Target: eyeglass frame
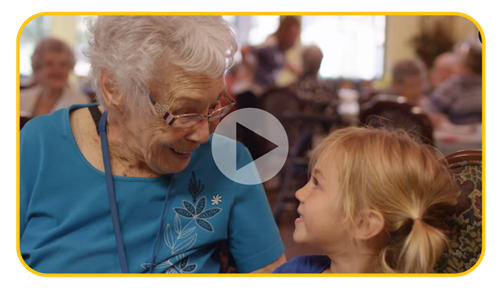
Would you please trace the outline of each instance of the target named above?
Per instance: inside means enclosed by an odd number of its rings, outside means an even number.
[[[220,111],[223,109],[228,108],[228,112],[236,105],[236,101],[230,97],[227,93],[224,93],[223,96],[227,103],[227,105],[216,110],[208,115],[191,113],[187,114],[176,115],[172,114],[155,100],[150,94],[149,96],[150,100],[154,108],[158,113],[162,114],[162,119],[170,126],[174,128],[189,128],[194,126],[198,124],[201,120],[205,118],[209,118],[210,123],[210,118],[214,113],[216,111]],[[172,125],[175,121],[182,117],[196,117],[200,119],[194,125],[187,127],[176,127]],[[219,117],[219,120],[227,114],[227,113]]]

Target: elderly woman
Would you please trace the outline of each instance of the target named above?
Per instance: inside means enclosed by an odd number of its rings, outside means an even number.
[[[29,121],[21,133],[20,251],[27,264],[36,271],[47,273],[146,273],[209,273],[220,272],[219,243],[225,240],[238,272],[270,272],[285,261],[284,248],[261,185],[240,185],[225,177],[217,168],[211,153],[210,127],[229,111],[234,102],[227,96],[223,78],[237,48],[235,37],[227,23],[220,16],[100,16],[90,28],[92,36],[88,53],[91,64],[91,74],[99,105],[70,107]],[[251,162],[249,152],[238,143],[238,168]]]
[[[32,60],[33,80],[34,86],[20,91],[20,109],[23,114],[32,117],[51,113],[59,109],[65,108],[74,104],[85,104],[89,102],[89,98],[84,94],[74,90],[68,87],[68,77],[75,64],[75,58],[69,46],[60,40],[53,38],[46,38],[38,44],[32,56]]]

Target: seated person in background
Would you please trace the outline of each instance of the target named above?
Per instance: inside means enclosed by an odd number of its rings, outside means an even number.
[[[322,251],[323,255],[310,255],[296,257],[273,271],[277,273],[432,273],[436,262],[447,246],[448,240],[443,231],[438,227],[438,218],[434,215],[441,206],[455,203],[458,191],[445,165],[438,162],[438,153],[429,147],[418,143],[402,130],[393,130],[350,127],[332,132],[314,151],[311,162],[312,176],[309,182],[295,194],[300,203],[298,209],[299,217],[295,221],[294,241],[304,243]]]
[[[68,85],[68,77],[74,66],[75,62],[74,56],[68,45],[61,41],[53,38],[48,38],[41,41],[37,46],[32,57],[32,65],[34,86],[20,91],[20,111],[25,113],[31,117],[48,114],[60,109],[65,108],[74,104],[87,104],[91,100],[84,94],[70,89]]]
[[[276,32],[268,36],[264,43],[257,46],[245,46],[241,49],[242,61],[239,69],[244,72],[240,74],[233,84],[232,91],[235,95],[239,109],[248,108],[259,108],[258,97],[265,93],[266,91],[275,86],[276,77],[282,69],[286,68],[292,71],[295,75],[300,75],[299,70],[290,64],[286,59],[286,52],[294,46],[300,31],[300,24],[295,16],[285,16],[280,23]],[[238,135],[238,139],[248,148],[254,158],[261,156],[262,151],[259,146],[254,133],[243,132]]]
[[[478,123],[482,123],[482,51],[480,47],[477,47],[467,42],[460,44],[457,50],[458,59],[457,74],[451,77],[431,93],[429,97],[432,104],[438,112],[442,114],[440,120],[435,118],[435,124],[439,124],[447,119],[453,124],[462,125]]]
[[[312,45],[304,48],[302,55],[302,74],[298,81],[294,83],[291,87],[297,94],[300,99],[319,102],[327,102],[334,98],[335,83],[331,80],[320,79],[318,75],[323,59],[323,54],[321,50],[318,46]]]
[[[303,72],[302,79],[309,78],[313,79],[317,79],[323,58],[323,54],[321,50],[318,46],[312,45],[306,47],[303,51],[302,56],[302,60]]]
[[[426,98],[423,94],[424,90],[425,74],[425,69],[418,60],[402,60],[395,65],[392,72],[392,87],[388,93],[404,96],[407,100],[407,102],[416,106],[421,106],[425,108]]]
[[[282,69],[287,68],[294,74],[300,76],[301,71],[293,66],[286,58],[286,53],[293,47],[297,40],[300,30],[300,24],[295,16],[285,16],[280,23],[276,32],[268,36],[264,43],[257,46],[246,46],[241,49],[242,59],[242,63],[246,69],[250,71],[253,76],[253,84],[251,91],[258,96],[265,92],[266,90],[275,86],[276,77]]]
[[[457,60],[456,55],[450,52],[446,52],[438,56],[434,61],[432,69],[430,73],[430,81],[432,90],[436,88],[449,78],[457,73]]]

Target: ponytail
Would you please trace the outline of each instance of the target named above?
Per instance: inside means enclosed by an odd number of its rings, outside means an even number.
[[[393,235],[394,244],[387,247],[381,252],[381,267],[383,272],[390,273],[432,273],[438,259],[449,243],[448,237],[439,229],[428,224],[420,218],[415,218],[408,228],[404,227]],[[397,240],[398,237],[406,237],[404,240]],[[411,228],[408,234],[409,228]]]
[[[433,269],[438,259],[448,244],[448,238],[443,232],[437,229],[421,220],[414,220],[413,227],[404,244],[400,256],[400,262],[403,263],[402,268],[403,272],[407,273],[411,272],[420,273],[424,273],[433,272]]]

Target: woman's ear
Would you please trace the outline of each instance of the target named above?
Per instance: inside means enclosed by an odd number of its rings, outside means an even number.
[[[113,76],[109,74],[106,70],[100,72],[99,82],[102,94],[104,101],[108,107],[119,111],[123,111],[123,99],[121,94],[117,87]]]
[[[369,210],[365,215],[365,216],[358,221],[354,233],[354,237],[361,240],[369,240],[376,237],[378,235],[384,230],[385,222],[384,218],[381,212],[373,210]]]

